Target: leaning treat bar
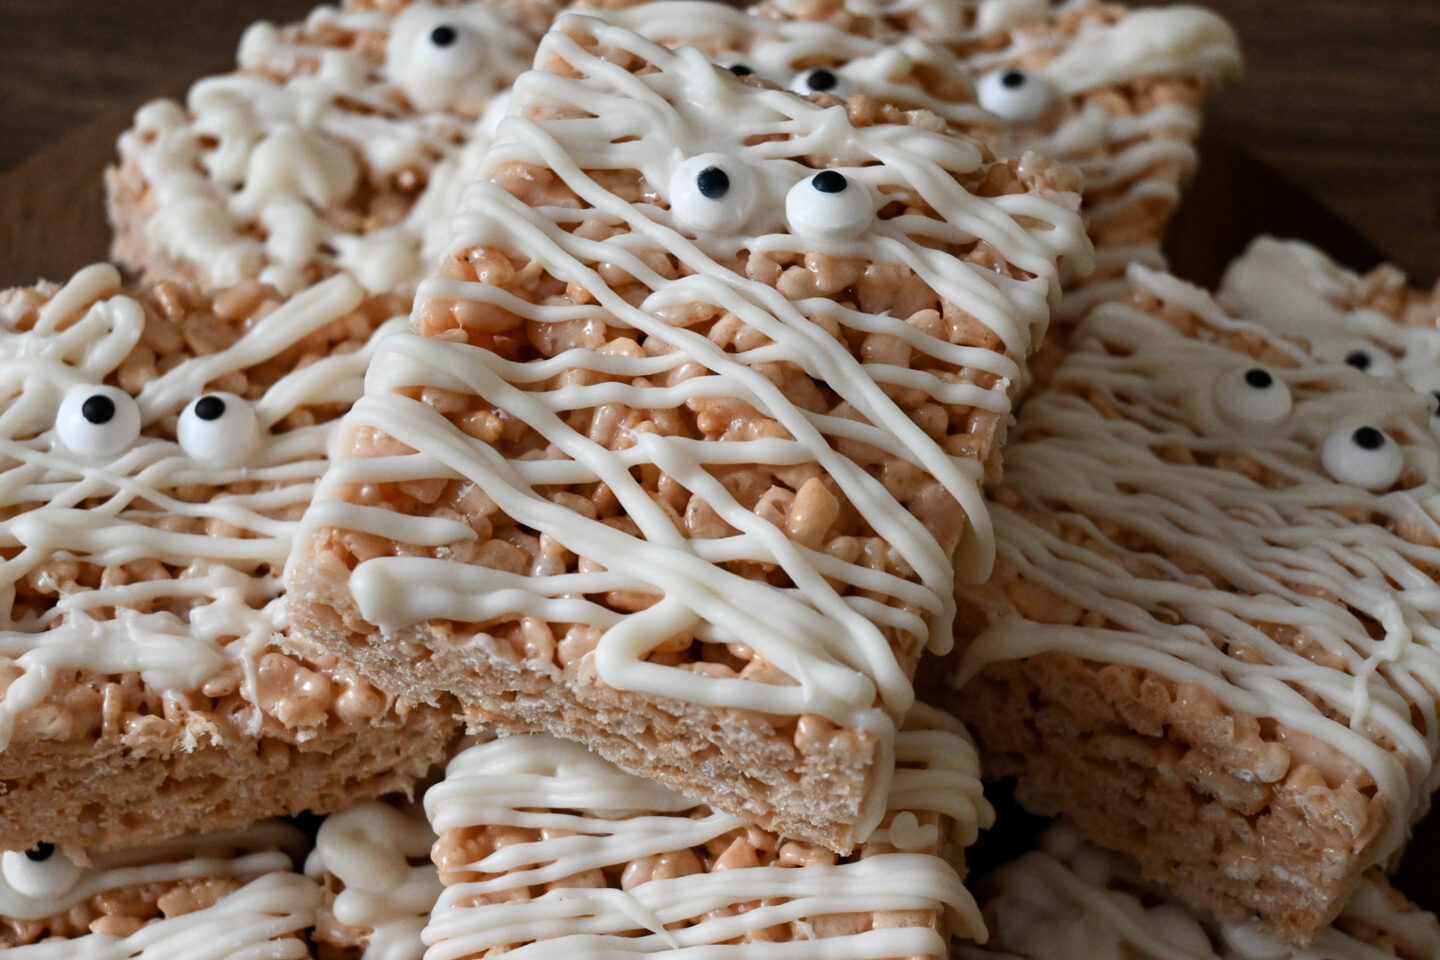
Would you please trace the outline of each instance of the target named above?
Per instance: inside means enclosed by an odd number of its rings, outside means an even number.
[[[919,706],[896,742],[896,769],[884,823],[850,856],[775,835],[620,770],[575,744],[540,735],[520,735],[473,747],[452,760],[445,779],[426,794],[425,806],[440,837],[434,854],[446,887],[424,934],[428,960],[465,960],[496,955],[539,956],[768,958],[819,957],[847,960],[898,957],[945,959],[948,935],[984,938],[975,903],[946,856],[957,856],[992,815],[980,792],[977,756],[953,720]]]
[[[368,298],[353,280],[339,276],[287,301],[260,284],[239,285],[206,298],[171,283],[127,293],[113,267],[83,269],[63,287],[45,285],[0,293],[0,773],[0,847],[25,848],[40,842],[100,849],[148,842],[192,829],[240,826],[260,817],[311,808],[332,809],[350,800],[406,788],[443,755],[451,721],[430,707],[411,710],[328,658],[298,659],[275,645],[287,622],[280,577],[299,518],[324,467],[331,429],[361,390],[362,373],[383,331],[404,326],[395,298]]]
[[[487,106],[528,66],[536,43],[558,8],[554,0],[473,0],[465,3],[351,0],[338,7],[320,6],[301,25],[254,24],[241,42],[238,72],[199,81],[182,104],[166,100],[145,105],[119,143],[119,162],[107,179],[110,218],[116,229],[113,257],[150,279],[180,279],[207,289],[257,278],[291,294],[337,270],[346,270],[377,294],[409,287],[433,271],[446,238],[449,215],[488,140]]]
[[[344,435],[345,460],[326,478],[289,571],[295,642],[348,658],[385,688],[412,698],[453,692],[472,717],[511,732],[542,730],[585,742],[609,759],[778,831],[847,850],[880,821],[895,720],[912,702],[911,675],[923,648],[949,646],[956,548],[966,580],[985,576],[991,550],[978,482],[997,454],[1023,358],[1043,331],[1062,260],[1088,257],[1067,170],[1035,157],[996,163],[978,146],[904,119],[853,125],[845,111],[734,76],[689,47],[673,53],[622,29],[572,13],[543,40],[537,69],[519,80],[482,179],[469,189],[444,271],[417,297],[414,334],[386,341]]]
[[[16,960],[190,960],[298,960],[312,956],[305,931],[313,925],[322,894],[317,884],[294,872],[295,861],[308,846],[308,839],[295,827],[269,820],[235,831],[188,835],[156,845],[96,855],[83,866],[49,844],[0,854],[0,947],[16,949]]]
[[[1440,925],[1433,914],[1419,910],[1390,887],[1378,869],[1366,873],[1335,923],[1320,932],[1311,947],[1298,951],[1268,936],[1249,923],[1219,923],[1178,906],[1160,890],[1145,882],[1127,858],[1085,842],[1074,829],[1060,823],[1046,830],[1037,847],[976,883],[991,936],[985,946],[959,945],[956,960],[1054,960],[1073,956],[1092,960],[1431,960],[1440,954]]]
[[[365,801],[326,817],[317,831],[314,848],[305,861],[305,874],[323,884],[324,894],[312,935],[320,960],[420,960],[425,948],[420,935],[442,889],[430,853],[436,838],[418,802],[407,804]]]
[[[1432,398],[1350,364],[1313,355],[1307,344],[1221,310],[1205,293],[1166,275],[1134,267],[1131,297],[1093,312],[1050,389],[1032,399],[1015,427],[1004,484],[992,492],[998,555],[994,579],[982,588],[961,587],[958,645],[964,651],[949,703],[971,724],[994,775],[1019,775],[1019,797],[1038,812],[1064,814],[1100,843],[1136,857],[1147,875],[1226,919],[1258,914],[1267,928],[1301,944],[1332,920],[1365,869],[1395,852],[1434,788],[1440,739],[1440,637],[1433,582],[1440,567],[1440,458],[1428,428]]]

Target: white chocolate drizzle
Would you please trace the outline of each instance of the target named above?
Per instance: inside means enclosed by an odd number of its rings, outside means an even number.
[[[10,742],[17,716],[49,697],[58,680],[80,669],[109,675],[136,672],[150,689],[182,704],[230,661],[242,664],[244,698],[255,704],[257,662],[285,622],[279,579],[302,511],[324,466],[333,418],[271,434],[271,427],[309,405],[351,403],[361,392],[363,372],[382,333],[404,325],[396,317],[361,349],[317,360],[284,376],[252,404],[261,437],[247,462],[229,467],[194,460],[179,444],[158,431],[158,421],[177,415],[211,383],[271,359],[360,307],[365,292],[349,277],[337,277],[297,296],[254,323],[229,348],[181,361],[149,381],[134,399],[144,431],[127,448],[103,457],[78,455],[58,440],[53,426],[62,397],[77,387],[100,384],[113,375],[140,340],[146,321],[145,309],[122,290],[116,269],[101,264],[81,271],[43,306],[33,330],[13,330],[14,317],[0,316],[0,509],[0,544],[8,553],[0,563],[0,655],[19,672],[0,701],[0,748]],[[16,608],[16,584],[55,561],[74,557],[106,568],[148,559],[186,569],[184,575],[123,581],[65,593],[42,611]],[[167,517],[204,523],[210,532],[178,532],[167,528]],[[196,486],[211,488],[211,496],[195,500]]]
[[[1397,941],[1406,956],[1440,956],[1440,927],[1433,914],[1400,907],[1375,878],[1367,875],[1349,899],[1338,924],[1323,929],[1310,947],[1296,951],[1247,924],[1219,924],[1191,913],[1139,878],[1139,869],[1124,857],[1085,842],[1072,827],[1058,823],[1045,831],[1036,848],[981,879],[977,886],[994,929],[987,949],[962,944],[958,956],[964,960],[981,960],[999,955],[1017,960],[1048,960],[1063,956],[1084,957],[1088,960],[1393,960],[1395,953],[1351,936],[1341,926],[1351,920]]]
[[[578,745],[544,736],[514,736],[473,747],[457,756],[424,802],[443,847],[447,832],[485,828],[536,831],[541,839],[515,840],[463,869],[491,875],[490,879],[457,882],[445,888],[425,933],[428,960],[459,960],[508,946],[516,957],[562,957],[596,950],[609,957],[639,957],[670,950],[717,957],[758,958],[794,956],[795,942],[724,943],[749,931],[786,923],[799,930],[832,914],[859,914],[853,932],[825,939],[816,949],[835,960],[899,956],[945,957],[943,937],[926,925],[888,925],[882,917],[892,910],[913,917],[933,912],[957,935],[984,938],[984,929],[971,898],[953,869],[938,853],[941,828],[962,845],[973,841],[977,828],[988,826],[994,814],[980,795],[978,757],[962,730],[926,707],[915,714],[935,722],[935,729],[901,731],[897,741],[897,766],[889,801],[893,824],[873,834],[870,843],[898,848],[832,864],[739,866],[677,876],[636,876],[649,862],[679,856],[745,826],[744,821],[696,804],[673,791],[619,770]],[[601,871],[624,870],[624,887],[594,881]],[[942,826],[918,827],[918,813],[940,814]]]
[[[368,931],[361,960],[419,960],[424,952],[421,934],[441,889],[436,868],[428,856],[436,838],[418,804],[401,809],[379,801],[363,802],[326,818],[317,832],[315,847],[305,862],[305,874],[317,880],[333,874],[343,885],[331,908],[336,921],[348,927]]]
[[[1255,366],[1253,357],[1200,337],[1188,338],[1160,319],[1123,303],[1097,308],[1080,332],[1082,345],[1058,372],[1053,389],[1030,400],[1007,453],[1006,487],[1025,509],[1075,525],[1104,546],[1103,551],[1076,546],[1015,509],[993,507],[1000,552],[1019,575],[1078,608],[1103,615],[1109,627],[1032,622],[991,593],[990,626],[968,646],[956,683],[963,684],[987,663],[1061,650],[1092,661],[1132,665],[1212,692],[1227,709],[1267,719],[1324,745],[1349,762],[1320,761],[1337,780],[1373,779],[1387,826],[1367,852],[1376,863],[1398,848],[1414,815],[1437,784],[1435,758],[1440,746],[1440,623],[1432,572],[1440,563],[1440,460],[1427,428],[1428,404],[1395,380],[1370,377],[1342,363],[1319,360],[1252,320],[1230,317],[1204,293],[1175,279],[1136,267],[1131,280],[1163,302],[1195,314],[1206,329],[1241,335],[1286,361],[1266,368],[1288,386],[1294,405],[1286,419],[1268,428],[1233,424],[1215,404],[1214,385],[1232,372]],[[1327,437],[1361,424],[1382,431],[1403,453],[1403,481],[1375,493],[1331,478],[1320,457]],[[1179,448],[1224,465],[1187,464],[1158,451]],[[1153,550],[1127,550],[1116,527],[1151,542]],[[1229,462],[1254,465],[1274,478],[1262,486]],[[1194,558],[1225,585],[1185,571],[1184,558]],[[1114,413],[1103,413],[1084,399],[1093,393]],[[1247,652],[1234,657],[1212,635]]]
[[[561,60],[575,67],[580,80],[534,70],[519,81],[486,169],[523,161],[552,170],[591,207],[586,217],[620,228],[622,236],[600,244],[557,227],[566,211],[526,206],[495,183],[480,180],[468,191],[451,250],[493,245],[586,287],[593,305],[529,305],[496,286],[442,279],[427,281],[417,301],[467,299],[513,311],[538,326],[592,318],[674,352],[627,357],[579,348],[540,362],[512,363],[484,349],[410,335],[396,338],[372,368],[347,430],[374,427],[416,451],[413,455],[339,462],[325,487],[397,477],[462,477],[474,482],[506,515],[606,569],[531,578],[429,557],[384,557],[360,563],[349,584],[363,617],[388,632],[437,618],[481,622],[514,613],[604,629],[594,661],[605,684],[703,703],[794,715],[813,713],[876,735],[885,751],[893,720],[912,703],[913,691],[885,632],[908,635],[911,647],[950,645],[953,559],[916,517],[859,464],[835,450],[837,440],[858,439],[919,470],[961,509],[970,524],[961,559],[962,577],[984,578],[991,553],[975,458],[949,454],[886,395],[885,386],[921,391],[936,402],[1006,414],[1022,361],[1044,329],[1062,258],[1083,261],[1089,251],[1078,218],[1049,197],[1021,193],[987,200],[967,193],[955,179],[983,163],[978,147],[908,125],[851,128],[842,109],[746,85],[687,47],[674,54],[622,29],[570,13],[544,41],[537,62]],[[831,254],[908,267],[945,301],[960,306],[997,334],[1001,350],[955,346],[882,311],[876,315],[819,298],[790,299],[722,262],[740,250],[804,254],[818,245],[785,231],[783,197],[812,171],[796,157],[827,156],[855,186],[877,196],[892,190],[915,190],[942,215],[881,218],[864,235],[817,244]],[[739,503],[706,468],[734,463],[779,467],[816,462],[915,574],[912,580],[805,548]],[[723,152],[748,169],[761,199],[743,231],[691,237],[658,205],[632,205],[596,183],[595,170],[638,170],[650,185],[667,185],[688,156]],[[790,437],[715,443],[639,432],[628,450],[610,450],[566,425],[566,413],[614,401],[635,409],[670,408],[703,397],[737,397],[783,427]],[[483,399],[538,430],[564,457],[508,460],[401,391],[426,384]],[[711,644],[741,639],[798,685],[709,677],[645,660],[664,639],[689,631]],[[427,546],[474,536],[465,526],[438,518],[422,524],[326,498],[323,491],[305,524],[363,531]],[[630,472],[651,463],[708,503],[738,534],[720,539],[684,539]],[[981,387],[958,375],[862,361],[818,322],[831,319],[858,334],[896,337],[928,361],[992,374],[993,386]],[[713,304],[770,338],[765,346],[732,356],[699,334],[659,318],[695,305]],[[753,365],[790,362],[852,405],[864,421],[803,411]],[[536,487],[597,481],[613,490],[641,534],[633,536],[553,502]],[[941,246],[982,237],[1002,258],[1035,276],[1020,280],[949,254]],[[584,49],[585,37],[634,52],[660,69],[632,76]],[[583,597],[621,588],[664,597],[641,613],[624,615]],[[613,262],[651,289],[642,303],[626,302],[595,269],[597,261]],[[783,590],[719,566],[739,558],[775,563],[795,585]],[[535,123],[520,116],[529,107],[563,104],[598,118]],[[621,376],[632,382],[540,386],[566,368]],[[647,250],[672,256],[688,275],[666,282],[641,260]],[[704,366],[704,373],[667,388],[646,386],[687,364]],[[859,833],[878,816],[879,777]],[[892,598],[879,600],[836,590],[835,581]]]
[[[318,6],[302,25],[280,28],[264,22],[250,27],[240,44],[238,72],[204,79],[193,86],[183,106],[168,100],[144,105],[119,144],[121,162],[137,167],[145,189],[137,210],[111,210],[119,224],[142,216],[145,241],[155,257],[210,286],[226,286],[255,277],[291,294],[335,269],[351,272],[372,293],[411,288],[433,270],[448,232],[448,218],[488,139],[490,125],[480,120],[487,102],[528,66],[536,37],[527,33],[515,4],[500,2],[411,3],[395,16],[373,11]],[[436,26],[449,26],[456,38],[447,48],[425,49],[424,40]],[[369,35],[379,41],[336,44],[335,39]]]

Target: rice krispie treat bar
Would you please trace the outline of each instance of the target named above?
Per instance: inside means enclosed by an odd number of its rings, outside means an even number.
[[[1334,924],[1321,931],[1311,947],[1298,951],[1270,937],[1250,923],[1219,923],[1180,907],[1158,889],[1142,880],[1134,864],[1122,856],[1087,843],[1072,826],[1057,823],[1043,834],[1037,847],[976,882],[991,936],[985,947],[961,944],[956,955],[959,960],[1049,960],[1078,956],[1091,960],[1430,960],[1440,954],[1440,923],[1433,914],[1420,910],[1387,884],[1378,868],[1366,873]]]
[[[1136,857],[1146,875],[1226,919],[1259,915],[1269,929],[1301,945],[1333,919],[1365,869],[1395,853],[1434,788],[1440,747],[1440,630],[1432,594],[1440,562],[1440,459],[1429,429],[1433,400],[1396,380],[1316,355],[1305,341],[1272,331],[1258,317],[1235,318],[1201,291],[1164,274],[1133,268],[1131,297],[1095,310],[1050,389],[1030,400],[1015,429],[1004,484],[991,492],[999,556],[989,585],[960,588],[957,648],[964,654],[947,702],[973,728],[993,776],[1019,776],[1018,796],[1035,812],[1067,815],[1097,842]]]
[[[184,105],[164,99],[144,106],[119,142],[119,162],[107,177],[109,215],[117,233],[111,256],[147,278],[181,280],[205,289],[257,279],[292,294],[340,269],[379,294],[409,288],[435,270],[458,196],[487,145],[494,118],[485,119],[486,107],[528,66],[536,43],[560,5],[554,0],[439,0],[348,0],[339,6],[318,6],[302,24],[251,26],[241,42],[236,73],[203,79],[191,88]]]
[[[880,821],[894,724],[914,699],[909,678],[924,647],[950,645],[955,552],[965,579],[985,576],[991,550],[978,481],[995,464],[1015,382],[1046,321],[1062,261],[1088,256],[1068,171],[1033,157],[1005,164],[913,117],[885,115],[870,123],[714,66],[692,47],[672,52],[593,18],[567,14],[542,44],[538,69],[516,84],[513,109],[461,214],[443,276],[425,283],[413,316],[418,333],[387,341],[343,438],[344,461],[327,478],[289,572],[295,642],[351,659],[380,685],[409,698],[454,693],[474,720],[581,740],[611,760],[773,829],[847,850]]]
[[[312,956],[305,932],[314,925],[322,890],[293,869],[309,844],[302,832],[280,821],[264,821],[236,831],[186,835],[161,844],[95,855],[82,864],[50,844],[0,853],[0,948],[20,948],[13,956],[27,960],[232,960],[242,957],[270,960],[296,960]]]
[[[275,640],[287,627],[280,577],[301,514],[322,471],[333,426],[361,391],[363,372],[383,333],[405,326],[399,298],[370,298],[350,277],[338,277],[289,300],[253,282],[204,297],[171,283],[129,293],[109,264],[78,272],[65,286],[44,285],[0,293],[0,716],[0,848],[21,849],[41,842],[101,849],[141,844],[193,829],[218,829],[300,809],[332,810],[352,800],[410,788],[431,764],[441,761],[452,724],[440,711],[398,703],[331,657],[303,658],[282,651]]]
[[[365,801],[326,817],[317,831],[314,848],[305,861],[304,873],[322,884],[324,892],[312,934],[319,960],[420,960],[425,950],[420,936],[441,891],[437,869],[430,856],[436,837],[418,801],[413,803]]]
[[[946,958],[949,934],[984,939],[984,927],[954,862],[993,815],[980,793],[977,755],[956,723],[939,712],[918,707],[896,741],[896,768],[883,824],[851,855],[843,857],[816,845],[776,835],[620,770],[574,743],[537,735],[509,737],[471,748],[453,759],[445,779],[426,794],[425,806],[440,837],[433,853],[445,888],[425,933],[428,960],[470,960],[512,950],[516,955],[633,957],[665,955],[746,958],[820,956],[842,960],[885,957]]]

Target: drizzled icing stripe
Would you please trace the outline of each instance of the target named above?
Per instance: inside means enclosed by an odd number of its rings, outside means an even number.
[[[788,93],[745,85],[686,47],[676,54],[592,18],[566,15],[543,43],[537,62],[565,65],[523,77],[485,168],[492,174],[526,163],[551,171],[586,204],[585,219],[616,235],[603,243],[561,226],[575,217],[563,208],[526,204],[494,182],[476,182],[457,221],[452,256],[474,247],[495,248],[584,289],[588,303],[532,305],[502,286],[438,278],[422,287],[416,317],[436,302],[459,301],[510,312],[540,331],[582,321],[602,323],[650,345],[645,355],[577,346],[540,363],[512,363],[481,347],[411,336],[395,339],[372,369],[348,430],[372,427],[416,451],[414,455],[337,463],[326,487],[383,481],[391,475],[462,477],[475,483],[508,516],[605,569],[526,579],[527,599],[503,598],[537,617],[604,629],[594,657],[600,677],[613,688],[793,715],[812,713],[876,734],[885,750],[892,716],[908,708],[914,695],[887,633],[911,649],[951,643],[953,551],[861,464],[835,449],[856,440],[922,472],[951,524],[958,504],[970,527],[962,560],[964,578],[984,577],[991,550],[975,455],[952,455],[886,394],[900,387],[950,410],[969,405],[1003,418],[1023,358],[1045,326],[1062,256],[1084,262],[1088,250],[1077,218],[1048,197],[1024,193],[989,199],[967,194],[957,179],[981,170],[984,154],[968,142],[909,126],[850,127],[843,108],[826,108]],[[713,476],[714,467],[746,463],[771,468],[816,463],[913,573],[913,579],[840,559],[796,542],[745,506]],[[737,252],[785,258],[818,250],[870,264],[900,264],[925,284],[926,303],[955,304],[993,331],[1003,347],[954,346],[889,313],[888,298],[869,311],[818,297],[793,296],[737,272]],[[393,631],[438,618],[475,622],[509,612],[489,590],[523,586],[480,565],[458,570],[451,560],[402,556],[365,560],[351,576],[350,589],[365,620]],[[570,426],[570,412],[612,404],[666,411],[708,398],[740,399],[788,434],[732,444],[637,432],[629,451],[613,451]],[[874,221],[868,208],[850,235],[820,239],[786,225],[787,196],[809,189],[803,156],[825,156],[862,195],[914,193],[944,217],[911,212]],[[683,207],[631,203],[602,186],[609,172],[635,171],[664,195],[694,157],[716,157],[753,200],[730,228],[694,234]],[[429,385],[480,399],[535,429],[559,456],[509,459],[409,396]],[[688,631],[707,643],[743,642],[798,683],[797,687],[705,675],[648,662],[645,655],[668,638]],[[686,539],[631,473],[637,465],[654,465],[701,499],[738,532],[718,539]],[[614,492],[639,537],[547,499],[536,487],[598,481]],[[668,317],[714,307],[769,341],[734,354]],[[858,417],[803,409],[759,368],[784,363],[836,394]],[[330,501],[318,506],[306,522],[417,541],[380,511]],[[867,362],[826,327],[832,323],[858,337],[896,338],[928,365]],[[619,617],[582,597],[617,586],[663,597],[644,611]],[[947,252],[977,237],[1034,277],[1017,279]],[[782,589],[718,566],[733,559],[776,564],[795,586]],[[587,42],[629,52],[658,68],[639,76],[591,54]],[[598,264],[614,264],[645,290],[621,294]],[[673,259],[683,276],[666,280],[646,262],[657,254]],[[576,117],[535,122],[526,111],[577,110]],[[551,387],[538,381],[563,369],[582,374]],[[592,371],[625,381],[587,382]]]
[[[271,429],[315,404],[347,404],[360,394],[366,366],[381,335],[405,324],[398,317],[355,351],[326,357],[285,373],[250,404],[255,416],[254,451],[246,462],[227,467],[201,461],[160,432],[160,422],[179,413],[214,382],[229,383],[360,309],[365,292],[343,275],[306,291],[256,321],[228,348],[180,361],[149,380],[134,399],[142,433],[115,453],[88,457],[71,449],[56,416],[69,393],[114,381],[146,330],[146,308],[123,291],[116,269],[102,264],[81,271],[42,306],[32,329],[15,330],[25,293],[12,294],[0,333],[0,454],[6,459],[0,472],[0,544],[10,555],[0,563],[0,652],[18,672],[0,703],[0,746],[10,742],[17,716],[46,699],[72,670],[138,674],[149,689],[182,702],[231,661],[244,666],[243,695],[253,704],[257,698],[257,660],[285,622],[279,576],[302,510],[324,465],[334,420],[302,423],[272,435]],[[96,589],[67,591],[58,599],[25,595],[25,581],[72,557],[107,568],[147,559],[183,568],[185,575],[107,579]],[[204,532],[176,532],[175,522],[197,523]],[[195,497],[195,487],[210,488],[209,497]],[[379,323],[368,319],[357,340]],[[118,403],[133,402],[121,390]]]
[[[418,804],[401,809],[381,802],[363,802],[326,818],[316,834],[315,847],[305,862],[305,875],[322,882],[331,875],[343,886],[329,908],[336,922],[364,932],[365,944],[360,960],[420,960],[425,949],[420,936],[441,889],[435,865],[428,859],[435,836]]]
[[[486,880],[458,880],[447,886],[424,933],[428,960],[457,960],[508,947],[517,957],[585,955],[627,957],[654,954],[763,957],[794,956],[795,939],[726,944],[727,940],[777,925],[788,925],[796,939],[826,938],[814,948],[835,959],[946,955],[946,941],[926,923],[936,919],[958,934],[983,937],[983,928],[968,892],[939,853],[949,842],[968,843],[994,816],[980,794],[977,754],[955,722],[922,706],[914,714],[937,728],[900,732],[888,823],[856,858],[787,866],[725,863],[703,873],[653,874],[732,832],[737,844],[785,844],[734,817],[712,811],[656,784],[621,771],[577,745],[543,736],[515,736],[471,748],[453,759],[445,779],[426,794],[425,807],[441,839],[436,851],[461,850],[477,829],[494,831],[503,844],[474,864],[444,863],[447,870],[485,874]],[[861,914],[839,921],[856,929],[827,936],[827,916]],[[801,859],[814,850],[798,843],[788,848]],[[890,910],[905,918],[898,926],[886,921]],[[546,892],[525,894],[543,884]]]
[[[154,922],[125,938],[99,934],[16,947],[11,954],[17,960],[302,960],[313,956],[303,932],[313,925],[321,894],[319,887],[307,878],[291,872],[266,873],[207,908]]]
[[[959,956],[965,960],[981,960],[998,954],[1018,960],[1047,960],[1059,956],[1082,956],[1090,960],[1391,960],[1398,955],[1420,957],[1440,955],[1440,926],[1433,915],[1401,903],[1374,874],[1366,876],[1352,895],[1336,925],[1323,929],[1310,947],[1298,951],[1276,941],[1249,924],[1218,924],[1190,913],[1141,880],[1138,868],[1124,857],[1084,842],[1073,828],[1055,824],[1041,836],[1038,847],[982,879],[977,886],[994,929],[987,949],[962,944]],[[1343,928],[1352,922],[1396,941],[1402,954],[1353,937]]]
[[[374,293],[412,287],[433,269],[446,237],[448,218],[488,141],[492,123],[482,117],[487,103],[529,65],[535,42],[555,7],[544,0],[514,2],[408,3],[396,14],[320,6],[301,25],[279,28],[263,22],[248,29],[239,48],[239,73],[203,79],[191,89],[184,106],[165,100],[145,105],[118,145],[124,169],[112,177],[112,216],[122,227],[132,222],[161,261],[137,264],[151,270],[178,267],[183,276],[203,276],[206,286],[226,286],[255,277],[291,294],[336,268],[349,272]]]
[[[1085,344],[1061,367],[1052,389],[1029,403],[1008,452],[1005,488],[1020,508],[994,507],[1000,551],[1010,569],[1079,609],[1103,615],[1107,626],[1033,622],[993,591],[966,595],[992,612],[989,626],[968,646],[957,683],[973,678],[987,663],[1058,650],[1092,661],[1132,665],[1212,692],[1227,709],[1273,719],[1353,760],[1363,773],[1309,750],[1332,776],[1359,781],[1368,775],[1391,813],[1367,855],[1376,862],[1399,848],[1411,817],[1436,785],[1440,640],[1433,571],[1440,568],[1440,467],[1424,401],[1395,381],[1369,377],[1342,363],[1320,361],[1252,321],[1232,318],[1201,292],[1171,277],[1136,268],[1130,274],[1140,290],[1198,317],[1205,335],[1188,338],[1147,312],[1120,303],[1100,307],[1081,331]],[[1292,398],[1287,415],[1267,421],[1261,408],[1235,407],[1226,379],[1257,367],[1255,358],[1210,341],[1210,330],[1241,336],[1273,360],[1257,365]],[[1355,432],[1364,426],[1399,459],[1371,493]],[[1076,546],[1048,521],[1083,531],[1103,547]],[[1152,553],[1122,546],[1127,531],[1154,545]],[[1187,573],[1192,558],[1227,586]],[[1358,444],[1347,458],[1332,458],[1335,442]],[[1248,651],[1231,657],[1211,635]],[[1177,448],[1201,458],[1201,464],[1179,462]],[[1258,468],[1272,478],[1262,485],[1245,474]]]

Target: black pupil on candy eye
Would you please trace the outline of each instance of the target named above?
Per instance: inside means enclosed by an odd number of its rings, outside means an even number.
[[[1026,81],[1026,74],[1019,70],[1012,69],[1007,71],[1001,76],[1000,81],[1003,86],[1009,89],[1015,89],[1024,85]]]
[[[1371,367],[1372,359],[1364,350],[1356,350],[1346,355],[1343,362],[1359,370],[1363,371]]]
[[[41,862],[50,858],[54,852],[55,848],[53,843],[45,842],[40,842],[36,846],[25,851],[25,855],[27,859],[33,862]]]
[[[1356,429],[1351,437],[1356,445],[1365,450],[1373,451],[1381,448],[1385,442],[1385,436],[1381,431],[1373,427],[1367,426]]]
[[[1435,402],[1435,406],[1432,412],[1432,415],[1440,415],[1440,390],[1432,391],[1431,396]]]
[[[114,401],[108,397],[96,394],[87,398],[82,405],[81,413],[85,420],[92,424],[101,425],[107,423],[114,417],[116,410]]]
[[[440,25],[433,28],[430,34],[430,41],[437,47],[447,47],[453,44],[457,38],[457,32],[455,28],[449,25]]]
[[[744,64],[735,64],[728,68],[733,75],[740,76],[745,76],[752,75],[754,72],[752,68]]]
[[[696,178],[696,186],[701,195],[712,200],[717,200],[723,197],[729,190],[730,185],[729,178],[725,171],[712,165],[700,171]]]
[[[1245,373],[1244,378],[1246,383],[1251,387],[1257,389],[1265,389],[1271,386],[1273,379],[1271,375],[1265,370],[1258,368],[1253,368]]]
[[[838,84],[838,78],[832,71],[825,69],[815,69],[809,73],[805,81],[807,86],[812,90],[821,92],[833,89]]]
[[[219,397],[212,395],[206,395],[197,400],[195,406],[195,413],[198,418],[205,421],[215,421],[225,414],[226,407],[225,402]]]
[[[839,193],[846,189],[848,183],[845,177],[838,172],[826,170],[819,173],[814,176],[812,183],[815,189],[822,193],[832,194]]]

